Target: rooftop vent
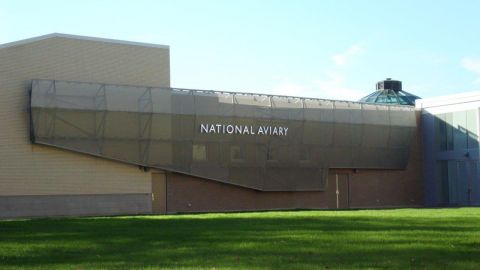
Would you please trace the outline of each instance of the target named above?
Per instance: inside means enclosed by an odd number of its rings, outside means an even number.
[[[393,80],[390,78],[388,78],[385,80],[377,82],[376,87],[376,89],[380,91],[390,89],[388,90],[401,91],[402,89],[402,82],[397,80]]]

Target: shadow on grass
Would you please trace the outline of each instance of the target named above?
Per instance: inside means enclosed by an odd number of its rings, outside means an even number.
[[[177,268],[364,268],[370,267],[390,269],[421,268],[436,269],[441,268],[476,269],[480,268],[480,226],[478,217],[459,217],[442,220],[429,218],[413,218],[362,216],[323,216],[320,212],[311,216],[291,216],[287,213],[280,218],[257,215],[246,218],[233,215],[204,218],[175,216],[166,218],[160,217],[48,219],[0,222],[0,264],[5,267],[68,268],[75,266],[81,268],[133,268],[154,267]]]

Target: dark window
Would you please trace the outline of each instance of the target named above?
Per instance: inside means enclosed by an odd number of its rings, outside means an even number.
[[[269,145],[268,148],[267,156],[267,160],[274,161],[272,160],[277,160],[277,153],[278,149],[276,149],[271,145]]]
[[[231,146],[230,151],[230,156],[232,161],[243,161],[244,159],[244,154],[243,149],[239,146]]]
[[[300,160],[303,161],[310,161],[311,159],[311,148],[307,146],[303,147],[301,147],[300,152]]]

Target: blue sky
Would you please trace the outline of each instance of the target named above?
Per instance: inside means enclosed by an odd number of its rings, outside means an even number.
[[[471,0],[457,1],[376,1],[372,0],[356,1],[257,0],[225,1],[184,1],[180,0],[162,1],[42,1],[0,0],[0,44],[55,32],[170,45],[172,87],[252,92],[350,100],[356,100],[373,91],[377,81],[389,77],[403,81],[404,90],[426,97],[480,90],[480,1]]]

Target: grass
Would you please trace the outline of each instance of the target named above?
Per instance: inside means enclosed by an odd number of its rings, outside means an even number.
[[[457,209],[415,209],[336,211],[303,211],[191,215],[40,219],[0,221],[0,269],[166,269],[367,269],[480,269],[480,208],[461,208]]]

